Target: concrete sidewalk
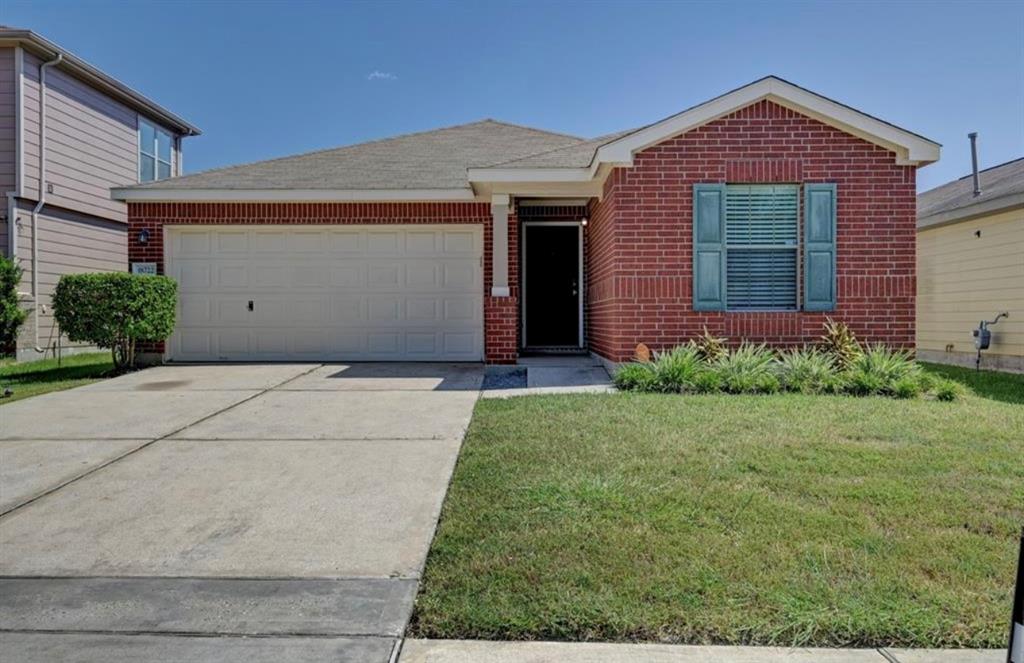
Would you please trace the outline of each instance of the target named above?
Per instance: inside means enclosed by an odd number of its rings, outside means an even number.
[[[398,663],[667,663],[1005,663],[1006,650],[848,649],[723,646],[541,642],[513,642],[450,640],[405,640]]]

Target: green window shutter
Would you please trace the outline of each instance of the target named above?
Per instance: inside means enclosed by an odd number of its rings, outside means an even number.
[[[830,311],[836,308],[836,184],[805,184],[804,292],[804,309],[810,311]]]
[[[725,310],[726,270],[725,241],[725,184],[694,184],[693,189],[693,310]]]

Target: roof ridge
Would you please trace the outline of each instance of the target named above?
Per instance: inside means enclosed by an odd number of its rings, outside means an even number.
[[[978,170],[979,174],[1009,165],[1015,162],[1024,160],[1024,156],[1018,157],[996,165],[985,168]],[[969,174],[960,177],[952,181],[959,181],[973,177],[973,173],[967,173]]]
[[[489,117],[479,120],[401,134],[373,139],[361,142],[316,149],[304,152],[265,159],[261,159],[224,166],[219,166],[202,170],[171,178],[178,181],[195,176],[208,174],[257,165],[272,163],[295,158],[305,157],[335,151],[412,137],[496,121]]]
[[[527,155],[518,158],[486,165],[480,168],[492,168],[510,164],[557,152],[574,148],[578,148],[585,144],[596,143],[595,151],[606,143],[617,139],[626,133],[631,133],[636,130],[630,129],[623,132],[613,132],[588,139],[584,139],[577,143],[558,147]]]
[[[575,135],[543,129],[526,125],[499,120],[492,118],[485,118],[479,122],[489,122],[531,131],[544,134],[572,138],[578,141],[583,142],[589,140]]]
[[[919,198],[943,188],[962,182],[973,177],[973,172],[968,174],[940,184],[918,194],[917,195]],[[990,167],[978,170],[980,176],[983,173],[1008,166],[1024,160],[1024,157],[1019,157]]]

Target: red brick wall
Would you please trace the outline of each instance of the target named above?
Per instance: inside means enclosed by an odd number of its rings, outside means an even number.
[[[845,321],[864,340],[912,348],[915,329],[915,167],[896,165],[894,153],[765,100],[638,153],[631,168],[616,168],[605,183],[603,200],[592,205],[588,239],[591,257],[589,274],[590,348],[599,354],[615,361],[628,359],[639,341],[658,349],[676,344],[700,334],[704,327],[735,342],[745,340],[785,346],[816,342],[826,315]],[[837,309],[829,313],[777,312],[696,312],[692,310],[692,184],[703,182],[837,182]]]
[[[517,356],[516,336],[518,301],[518,275],[517,224],[515,214],[510,214],[509,229],[509,278],[512,297],[498,298],[490,297],[491,283],[492,236],[490,205],[485,203],[460,203],[132,203],[128,204],[129,230],[129,261],[134,262],[156,262],[159,274],[164,272],[163,229],[164,225],[237,224],[283,225],[290,224],[434,224],[442,223],[481,224],[484,229],[484,296],[485,358],[490,363],[514,363]],[[149,229],[150,238],[146,244],[139,244],[139,231]],[[163,353],[163,344],[155,344],[142,350]]]

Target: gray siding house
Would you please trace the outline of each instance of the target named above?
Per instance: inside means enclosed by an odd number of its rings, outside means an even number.
[[[125,203],[111,199],[110,188],[151,181],[181,174],[182,138],[200,134],[199,129],[60,47],[31,31],[0,26],[0,195],[6,196],[0,208],[0,254],[13,257],[25,272],[19,292],[29,315],[15,346],[19,361],[50,356],[59,345],[66,353],[79,349],[60,339],[53,321],[50,297],[61,274],[127,270],[127,212]]]

